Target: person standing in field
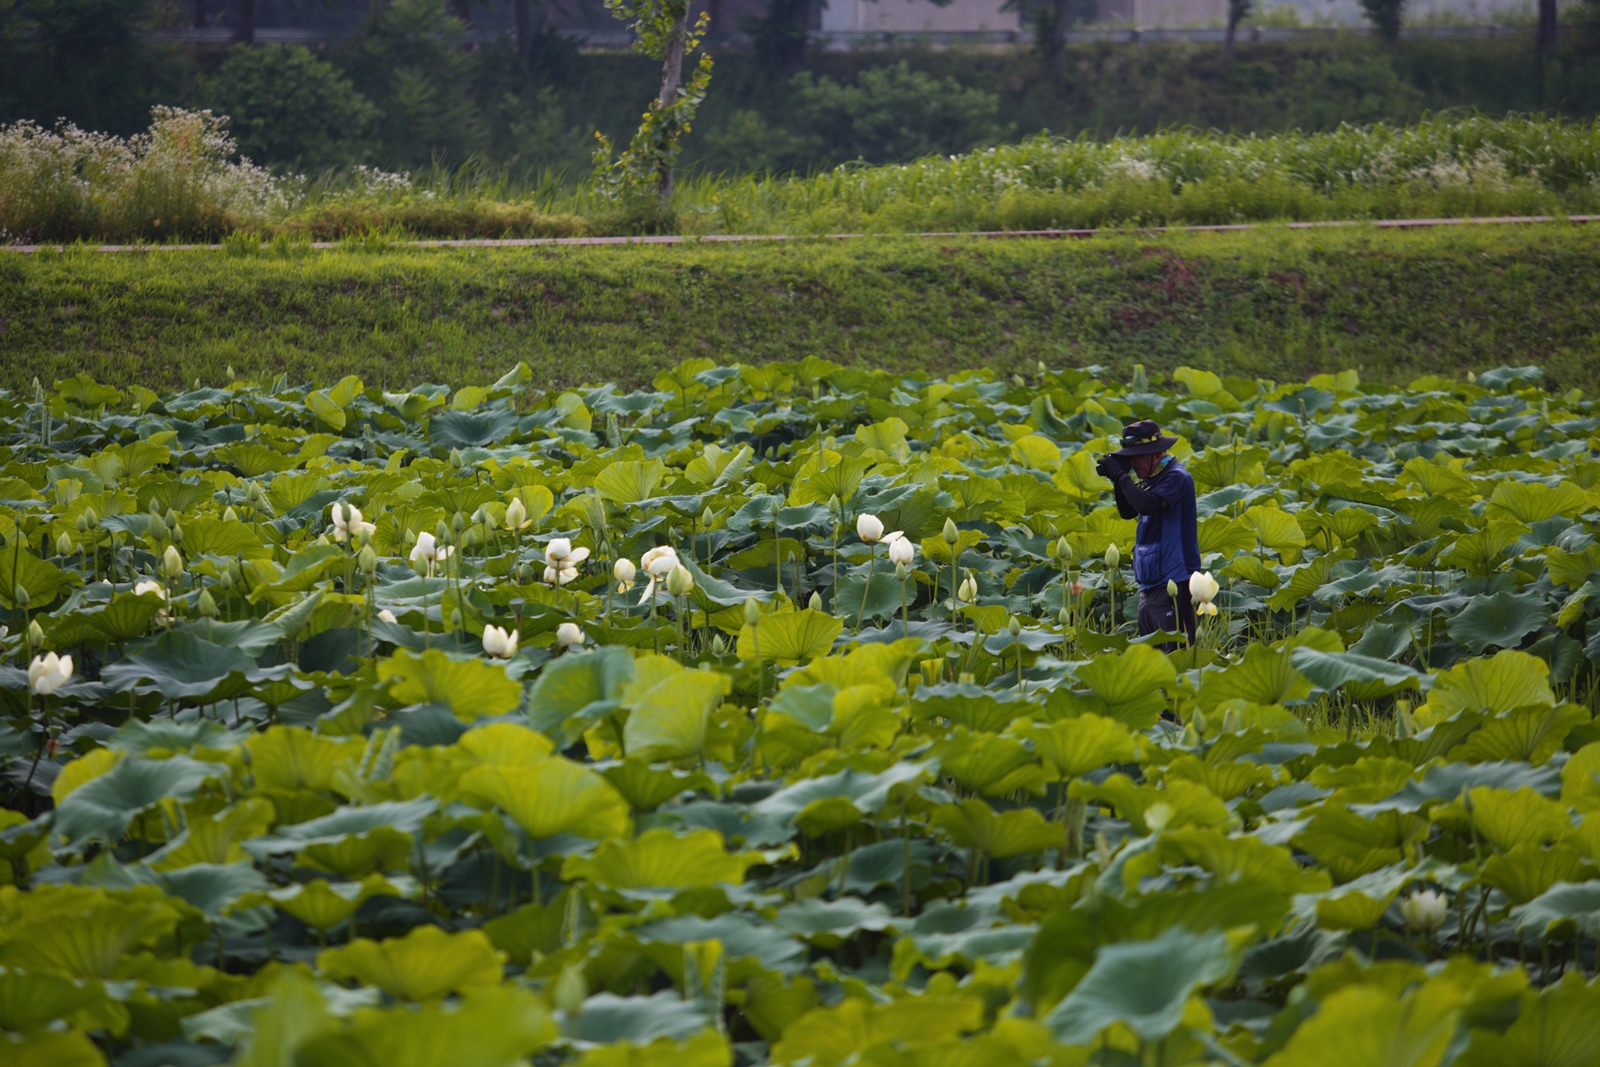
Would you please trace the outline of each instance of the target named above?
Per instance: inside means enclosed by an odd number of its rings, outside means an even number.
[[[1192,644],[1196,635],[1196,617],[1189,587],[1190,575],[1200,570],[1195,485],[1191,474],[1167,452],[1178,438],[1163,435],[1155,420],[1142,420],[1124,427],[1120,449],[1101,458],[1095,469],[1112,482],[1118,509],[1123,518],[1138,518],[1133,562],[1135,579],[1139,587],[1138,632],[1141,636],[1161,631],[1186,633]],[[1162,646],[1168,652],[1175,646]]]

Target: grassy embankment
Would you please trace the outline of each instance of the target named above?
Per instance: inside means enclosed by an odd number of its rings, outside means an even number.
[[[945,374],[974,366],[1006,371],[1047,363],[1107,363],[1119,375],[1139,361],[1156,373],[1187,364],[1283,380],[1353,366],[1373,382],[1402,382],[1425,373],[1453,374],[1503,363],[1543,363],[1556,387],[1600,387],[1600,241],[1591,227],[1554,225],[1400,232],[1361,229],[1112,237],[1083,241],[892,238],[731,246],[429,250],[375,243],[323,252],[294,245],[247,255],[210,252],[0,254],[0,384],[13,390],[83,372],[112,384],[223,384],[230,366],[239,377],[327,383],[349,372],[392,389],[432,380],[461,384],[492,379],[521,359],[550,387],[607,381],[638,385],[686,357],[755,361],[820,355],[830,359]]]

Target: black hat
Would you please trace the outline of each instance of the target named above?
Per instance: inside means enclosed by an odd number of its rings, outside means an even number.
[[[1133,456],[1162,453],[1178,442],[1178,437],[1162,435],[1159,425],[1154,420],[1142,420],[1125,426],[1121,439],[1121,448],[1112,454],[1122,456]]]

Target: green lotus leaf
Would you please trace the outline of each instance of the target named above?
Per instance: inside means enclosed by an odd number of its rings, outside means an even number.
[[[232,863],[222,864],[201,863],[164,871],[159,878],[159,883],[170,896],[184,900],[214,921],[235,910],[241,900],[251,894],[265,892],[269,887],[267,880],[246,858]]]
[[[1006,692],[993,692],[977,685],[955,684],[943,684],[934,686],[919,686],[910,707],[911,715],[920,722],[941,718],[976,732],[995,733],[1005,730],[1018,718],[1026,719],[1035,710],[1034,705]]]
[[[469,411],[450,410],[432,416],[427,423],[428,438],[441,449],[465,449],[491,446],[497,444],[517,429],[519,419],[516,413],[501,407]]]
[[[1086,713],[1071,719],[1059,721],[1049,726],[1029,725],[1018,727],[1016,732],[1030,742],[1034,750],[1063,778],[1075,778],[1109,764],[1132,762],[1137,758],[1131,730],[1121,722],[1091,713]]]
[[[627,835],[631,826],[628,803],[614,787],[594,771],[561,757],[552,757],[532,766],[478,766],[460,777],[460,792],[498,806],[534,840],[565,834],[599,840]]]
[[[880,556],[878,570],[871,576],[870,589],[866,574],[847,577],[839,583],[834,594],[833,609],[852,629],[859,629],[872,619],[897,620],[902,609],[902,584],[895,578],[892,568],[885,570],[886,563]],[[914,601],[918,593],[913,582],[906,586],[905,596]]]
[[[806,812],[820,802],[845,799],[862,816],[876,814],[892,801],[901,800],[930,774],[929,764],[900,761],[877,775],[849,769],[832,774],[804,779],[774,793],[754,805],[754,811],[760,816],[773,819],[784,825],[795,825]]]
[[[1320,689],[1333,690],[1343,687],[1356,700],[1371,700],[1410,688],[1420,688],[1421,675],[1413,669],[1386,660],[1350,652],[1330,652],[1308,647],[1298,647],[1290,653],[1291,666]]]
[[[479,1067],[514,1067],[560,1035],[549,1009],[534,994],[512,985],[472,991],[455,1004],[429,1004],[417,1009],[362,1010],[353,1015],[345,1028],[312,1036],[294,1054],[295,1067],[443,1067],[449,1063]]]
[[[1467,660],[1436,675],[1426,703],[1417,711],[1418,726],[1428,727],[1448,719],[1462,711],[1485,711],[1496,714],[1534,705],[1555,706],[1556,698],[1548,683],[1549,666],[1535,656],[1509,649],[1488,658]]]
[[[1471,823],[1477,834],[1500,850],[1509,850],[1521,844],[1542,845],[1552,843],[1571,834],[1574,828],[1568,810],[1560,804],[1546,798],[1531,788],[1522,788],[1514,791],[1480,787],[1469,791]],[[1452,809],[1447,808],[1436,814],[1436,819]]]
[[[252,526],[243,523],[203,517],[186,520],[183,524],[185,554],[192,559],[208,554],[226,557],[271,558],[272,552]]]
[[[1236,958],[1226,935],[1216,931],[1200,935],[1177,927],[1152,940],[1106,945],[1096,953],[1094,963],[1078,984],[1051,1011],[1044,1021],[1064,1045],[1087,1045],[1112,1024],[1122,1024],[1144,1041],[1160,1041],[1180,1025],[1190,997],[1203,989],[1225,982],[1233,972]]]
[[[687,791],[715,792],[715,785],[707,775],[697,772],[691,773],[662,768],[653,768],[639,759],[630,757],[619,764],[602,769],[600,773],[624,797],[635,812],[648,811]]]
[[[1563,843],[1548,848],[1530,841],[1515,846],[1503,853],[1496,853],[1485,860],[1478,875],[1478,881],[1502,892],[1515,905],[1530,903],[1560,882],[1580,882],[1594,875],[1594,869],[1586,865],[1577,849]]]
[[[815,1067],[829,1067],[867,1054],[874,1048],[892,1043],[910,1051],[937,1045],[980,1027],[983,1015],[982,1002],[975,997],[942,995],[913,995],[881,1004],[871,1004],[859,998],[847,998],[834,1007],[812,1009],[793,1023],[772,1047],[772,1061],[776,1064],[807,1062]]]
[[[783,664],[795,664],[824,655],[832,649],[835,640],[844,630],[844,620],[820,611],[806,609],[800,611],[763,615],[756,627],[746,623],[738,636],[737,653],[740,658],[752,662],[774,661]]]
[[[609,464],[594,480],[594,488],[603,500],[619,505],[630,505],[651,498],[665,475],[665,465],[659,460],[644,461],[622,461]]]
[[[705,1028],[709,1021],[696,1005],[686,1001],[672,991],[664,991],[648,996],[619,996],[608,993],[601,993],[584,1000],[582,1010],[566,1021],[567,1037],[581,1047],[596,1044],[625,1043],[633,1045],[645,1045],[658,1039],[670,1040],[688,1038]]]
[[[1162,693],[1176,685],[1176,671],[1171,661],[1157,649],[1146,645],[1134,645],[1121,654],[1101,656],[1078,668],[1077,673],[1080,682],[1087,686],[1090,698],[1084,710],[1101,713],[1136,730],[1147,729],[1159,721],[1161,711],[1167,707],[1167,697]]]
[[[1252,704],[1271,705],[1305,699],[1311,692],[1312,682],[1295,667],[1293,655],[1303,649],[1334,653],[1342,652],[1342,646],[1335,635],[1315,628],[1308,628],[1276,647],[1257,644],[1250,645],[1239,663],[1203,674],[1199,689],[1199,705],[1209,715],[1228,700],[1243,700]]]
[[[317,969],[328,977],[353,979],[380,988],[396,999],[421,1002],[437,1000],[452,993],[464,993],[480,987],[499,985],[503,976],[502,957],[482,930],[469,930],[451,934],[433,925],[416,926],[408,935],[379,942],[360,938],[342,947],[324,951],[317,956]]]
[[[1578,750],[1561,769],[1561,802],[1570,809],[1583,813],[1600,811],[1600,742],[1593,742]]]
[[[1329,805],[1321,808],[1292,839],[1294,845],[1312,855],[1340,884],[1394,865],[1412,844],[1427,837],[1430,824],[1425,816],[1393,810],[1359,814],[1339,805]]]
[[[330,789],[336,772],[343,764],[360,759],[365,744],[359,739],[333,739],[320,737],[302,729],[277,725],[249,739],[245,746],[249,756],[249,767],[257,788],[287,792]]]
[[[668,888],[678,889],[742,883],[748,867],[767,862],[759,854],[725,852],[722,835],[710,830],[698,830],[680,836],[663,827],[645,832],[630,842],[606,841],[589,857],[571,856],[563,864],[562,877],[567,880],[580,879],[615,889]]]
[[[331,882],[319,879],[244,897],[240,906],[273,905],[305,924],[319,930],[327,930],[346,922],[368,898],[383,896],[406,896],[409,887],[398,880],[392,881],[374,873],[357,882]]]
[[[1123,882],[1132,890],[1144,878],[1156,873],[1164,866],[1192,865],[1210,873],[1217,885],[1243,884],[1270,888],[1286,898],[1297,894],[1325,892],[1332,884],[1326,871],[1301,867],[1288,847],[1269,844],[1255,837],[1244,835],[1230,835],[1221,829],[1201,827],[1187,827],[1163,832],[1150,850],[1129,858],[1123,867]]]
[[[878,932],[888,927],[894,919],[884,904],[866,902],[858,898],[847,896],[832,900],[810,898],[799,900],[778,909],[774,921],[781,929],[825,947],[832,947],[859,931]]]
[[[1003,795],[1022,790],[1042,795],[1049,775],[1035,754],[1020,740],[992,735],[971,735],[960,731],[933,749],[943,771],[965,789],[989,795]]]
[[[734,1060],[733,1050],[726,1035],[707,1028],[681,1041],[672,1037],[661,1037],[641,1046],[625,1040],[601,1047],[587,1049],[575,1062],[575,1067],[653,1067],[668,1062],[676,1067],[732,1067]]]
[[[286,968],[275,972],[260,1005],[251,1012],[240,1050],[234,1061],[236,1067],[294,1067],[296,1050],[309,1039],[332,1028],[335,1024],[324,999],[312,978],[304,971]]]
[[[522,686],[508,675],[504,667],[478,658],[454,658],[439,649],[431,649],[418,653],[408,649],[399,649],[391,658],[377,662],[377,673],[380,681],[396,679],[389,692],[392,699],[402,704],[439,703],[449,708],[460,719],[470,722],[479,718],[503,715],[516,709],[522,702]]]
[[[1591,506],[1584,490],[1565,481],[1554,487],[1534,482],[1506,481],[1496,486],[1487,503],[1485,514],[1488,519],[1507,519],[1529,525],[1555,517],[1579,515]]]
[[[59,1019],[82,1030],[103,1029],[119,1037],[126,1032],[130,1022],[127,1008],[112,998],[102,984],[51,973],[31,972],[0,968],[0,1030],[18,1034],[37,1033]]]
[[[693,915],[674,916],[634,927],[632,931],[644,951],[687,994],[685,1000],[699,999],[688,991],[698,982],[705,994],[704,982],[721,968],[725,981],[739,985],[752,973],[794,973],[804,965],[807,949],[805,943],[763,919],[743,911],[731,911],[709,918]],[[701,1001],[708,1013],[720,1006],[720,994],[711,1001]]]
[[[652,656],[636,662],[634,676],[622,692],[622,704],[629,712],[622,732],[626,753],[645,761],[696,758],[705,760],[713,712],[731,690],[732,679],[720,673],[685,669],[665,656]]]
[[[608,646],[593,651],[563,656],[545,666],[527,695],[528,718],[536,730],[569,743],[577,739],[586,729],[618,708],[623,689],[633,677],[634,660],[626,648]]]
[[[1542,594],[1520,595],[1510,591],[1474,597],[1464,610],[1453,616],[1448,622],[1448,632],[1453,639],[1479,653],[1492,646],[1502,648],[1515,647],[1530,633],[1541,628],[1549,621],[1550,612]]]
[[[77,1030],[37,1032],[31,1035],[0,1035],[0,1053],[9,1067],[106,1067],[106,1057],[86,1034]]]
[[[248,692],[258,668],[254,659],[240,648],[210,642],[194,631],[173,629],[142,642],[125,653],[124,658],[105,667],[101,680],[114,691],[156,692],[167,698],[207,703],[223,700]]]
[[[1304,532],[1293,515],[1279,508],[1265,505],[1256,505],[1247,509],[1240,517],[1242,521],[1254,534],[1257,541],[1263,547],[1278,553],[1283,562],[1291,564],[1297,562],[1306,543]]]
[[[63,587],[70,582],[65,571],[29,552],[20,538],[13,538],[8,545],[0,545],[0,605],[10,611],[18,610],[12,595],[19,585],[27,590],[29,611],[37,611],[50,605]]]
[[[240,844],[265,833],[278,816],[273,803],[262,797],[249,797],[207,817],[195,812],[187,818],[184,828],[161,849],[145,858],[144,862],[156,871],[173,870],[196,865],[224,865],[236,863],[247,858]]]
[[[207,782],[228,779],[231,771],[225,765],[198,761],[185,756],[175,756],[164,760],[129,757],[122,759],[106,772],[80,786],[64,798],[56,812],[53,833],[73,846],[80,846],[92,840],[114,843],[122,838],[139,814],[167,799],[183,801],[192,799]]]
[[[9,887],[0,888],[0,907],[5,907],[6,923],[0,930],[0,966],[34,972],[55,973],[78,979],[106,979],[114,977],[125,956],[141,948],[152,947],[171,937],[184,915],[153,886],[114,891],[70,885],[40,885],[24,895]]]
[[[1287,573],[1287,580],[1267,600],[1268,606],[1277,611],[1290,611],[1305,598],[1317,594],[1331,583],[1337,564],[1355,557],[1354,549],[1342,548],[1322,554],[1302,565],[1291,567]]]
[[[1284,1048],[1266,1060],[1266,1067],[1348,1067],[1353,1064],[1374,1067],[1437,1067],[1458,1025],[1463,997],[1462,991],[1451,983],[1430,983],[1399,996],[1391,989],[1375,985],[1350,985],[1324,998],[1311,1017],[1297,1028]]]
[[[1452,750],[1452,757],[1469,762],[1507,761],[1522,762],[1537,766],[1545,763],[1558,751],[1574,728],[1591,721],[1587,709],[1571,704],[1563,704],[1556,707],[1540,706],[1516,709],[1509,713],[1488,720],[1458,748]]]
[[[1473,572],[1488,575],[1498,564],[1500,559],[1527,531],[1527,526],[1519,522],[1490,519],[1483,527],[1460,535],[1440,559],[1448,565],[1457,566]]]
[[[1310,906],[1318,925],[1325,929],[1338,930],[1367,930],[1377,925],[1383,918],[1393,900],[1405,887],[1414,883],[1431,881],[1452,868],[1430,859],[1415,866],[1398,863],[1372,871],[1350,880],[1315,898],[1303,898]],[[1297,913],[1304,913],[1297,901]]]
[[[1177,829],[1186,826],[1227,826],[1231,816],[1221,799],[1199,784],[1181,780],[1166,782],[1161,789],[1150,785],[1137,785],[1125,774],[1113,774],[1100,784],[1081,777],[1068,785],[1068,796],[1114,808],[1121,818],[1131,823],[1142,833],[1151,832],[1147,817],[1154,810],[1158,811],[1163,828]]]
[[[933,810],[929,824],[947,835],[959,847],[979,850],[985,856],[996,859],[1063,848],[1067,841],[1065,827],[1061,824],[1050,824],[1035,808],[1022,808],[997,814],[981,800],[968,800],[957,804],[941,805]]]
[[[1523,994],[1521,1009],[1515,1021],[1502,1032],[1486,1028],[1471,1029],[1471,1039],[1455,1063],[1460,1067],[1585,1067],[1600,1061],[1600,989],[1586,983],[1582,975],[1570,971],[1556,984],[1536,993]]]

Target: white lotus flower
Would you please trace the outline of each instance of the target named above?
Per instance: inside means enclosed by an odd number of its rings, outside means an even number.
[[[890,536],[888,554],[890,562],[897,565],[911,566],[915,561],[916,547],[908,538],[898,533]]]
[[[1211,572],[1193,572],[1189,580],[1189,589],[1193,600],[1197,603],[1208,603],[1215,598],[1220,589],[1220,584],[1213,576]]]
[[[635,565],[629,559],[621,558],[616,561],[613,568],[613,576],[622,587],[629,587],[633,582],[637,572]]]
[[[525,506],[520,498],[514,498],[508,506],[505,515],[505,525],[508,531],[516,532],[530,525]]]
[[[556,645],[561,648],[567,648],[573,645],[582,645],[587,638],[579,624],[572,622],[563,622],[556,629]]]
[[[864,513],[858,517],[856,528],[859,538],[864,542],[871,544],[883,539],[884,527],[880,519],[873,515]]]
[[[452,554],[452,547],[447,545],[439,545],[434,534],[425,531],[418,534],[416,543],[411,552],[409,558],[412,563],[425,562],[431,568],[433,564],[447,559]]]
[[[486,625],[482,638],[483,649],[490,656],[503,659],[509,658],[515,654],[517,650],[519,635],[515,628],[505,629],[492,625]]]
[[[133,588],[133,594],[138,595],[152,593],[164,600],[168,600],[168,591],[162,584],[154,580],[146,579],[136,583]]]
[[[543,582],[554,587],[559,587],[569,583],[576,579],[578,575],[576,567],[563,563],[551,566],[546,566],[543,573]]]
[[[1195,606],[1195,611],[1197,615],[1204,616],[1216,616],[1218,613],[1218,609],[1214,602],[1206,601]]]
[[[70,655],[58,657],[54,651],[32,659],[28,671],[28,679],[30,688],[36,695],[47,696],[63,686],[70,680],[73,674],[73,661]]]
[[[375,524],[363,520],[362,512],[353,505],[335,503],[332,508],[332,517],[334,528],[334,540],[340,543],[345,542],[349,536],[371,535],[375,530]]]
[[[380,610],[378,614],[379,619],[384,622],[393,624],[398,622],[396,615],[390,610],[386,608]]]
[[[670,571],[665,580],[665,585],[669,594],[675,596],[686,596],[694,586],[693,574],[686,568],[680,565],[675,567]]]
[[[589,557],[589,549],[581,547],[574,549],[569,538],[557,538],[550,541],[545,547],[544,555],[547,561],[554,562],[564,567],[574,567]]]
[[[969,574],[960,584],[957,591],[957,599],[964,602],[970,603],[974,602],[978,593],[978,588],[974,577]]]
[[[1431,890],[1422,890],[1410,894],[1401,901],[1399,909],[1407,929],[1414,933],[1432,933],[1443,927],[1448,911],[1448,901],[1444,894]]]
[[[662,581],[676,568],[680,566],[679,558],[675,550],[669,546],[659,546],[649,550],[642,556],[639,569],[645,572],[648,581],[638,603],[642,605],[653,600],[658,583]]]

